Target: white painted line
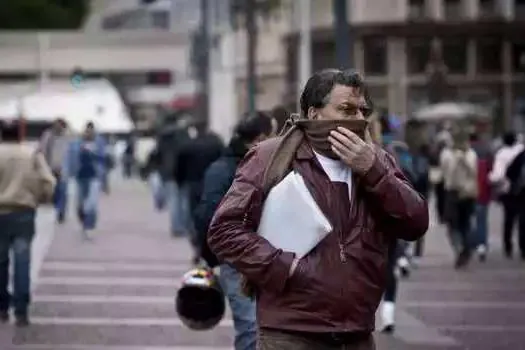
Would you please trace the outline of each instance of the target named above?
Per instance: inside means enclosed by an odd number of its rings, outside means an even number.
[[[395,337],[409,344],[420,345],[452,346],[456,346],[460,344],[453,338],[443,335],[437,327],[429,326],[400,308],[396,312],[396,330]],[[379,312],[376,316],[376,329],[380,329],[380,317]]]
[[[116,304],[120,303],[125,304],[125,303],[136,304],[169,304],[173,306],[175,293],[173,297],[161,297],[139,296],[121,296],[113,295],[109,296],[103,295],[99,296],[95,295],[47,295],[37,294],[32,299],[33,302],[47,303],[52,302],[60,302],[72,304],[83,304],[87,303],[92,304]]]
[[[46,350],[50,349],[59,350],[234,350],[230,347],[219,347],[215,346],[213,347],[191,346],[174,346],[170,347],[154,346],[128,346],[120,345],[116,346],[108,345],[92,345],[70,344],[62,344],[58,345],[54,344],[23,344],[25,345],[13,346],[8,349],[17,350]]]
[[[468,308],[475,309],[479,308],[484,309],[520,309],[525,308],[525,302],[501,302],[485,301],[481,302],[461,301],[424,301],[420,302],[416,301],[410,302],[406,301],[402,301],[401,304],[404,307],[432,308]]]
[[[192,267],[188,265],[172,264],[157,264],[159,263],[151,264],[129,263],[110,263],[88,262],[82,262],[53,261],[49,262],[44,262],[42,269],[44,270],[63,271],[88,271],[92,272],[115,271],[125,271],[148,272],[153,272],[157,271],[164,272],[181,272],[181,275],[189,270]]]
[[[489,326],[483,325],[449,325],[451,326],[446,325],[436,326],[440,329],[445,330],[465,332],[500,332],[504,333],[513,332],[525,333],[525,324],[523,325],[487,325]]]
[[[31,271],[32,289],[34,290],[38,283],[40,270],[55,235],[55,212],[53,208],[43,207],[37,210],[37,215],[35,225],[36,230],[34,239],[32,243],[31,260]]]
[[[517,285],[513,286],[509,285],[499,286],[495,286],[487,285],[487,281],[468,282],[464,282],[446,281],[446,283],[442,282],[420,282],[404,281],[400,284],[400,288],[404,290],[410,290],[415,289],[423,291],[429,290],[436,291],[441,291],[445,290],[450,291],[462,290],[471,291],[475,290],[492,291],[496,292],[499,291],[523,291],[525,294],[525,285]]]
[[[117,277],[74,277],[40,277],[39,281],[39,285],[91,285],[114,286],[119,286],[123,285],[128,286],[168,286],[176,288],[181,284],[178,280],[166,278],[137,278],[129,277],[131,278]]]
[[[165,327],[174,326],[184,326],[180,320],[176,318],[167,319],[155,318],[77,318],[55,317],[31,317],[32,324],[41,325],[58,325],[81,326],[167,326]],[[233,327],[233,320],[229,319],[223,319],[216,327]]]

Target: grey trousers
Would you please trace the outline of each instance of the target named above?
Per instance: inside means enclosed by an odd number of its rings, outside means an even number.
[[[371,334],[362,338],[344,342],[338,342],[335,337],[331,340],[329,336],[312,336],[312,334],[306,334],[302,335],[298,332],[291,333],[278,331],[278,330],[258,329],[257,350],[376,350],[374,339]]]

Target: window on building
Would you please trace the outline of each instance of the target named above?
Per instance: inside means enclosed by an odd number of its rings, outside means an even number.
[[[168,86],[172,84],[172,73],[169,71],[153,71],[147,73],[147,84],[151,85],[155,85]]]
[[[479,16],[484,18],[497,16],[499,13],[499,8],[496,0],[479,0]]]
[[[515,43],[512,45],[513,65],[513,71],[517,73],[525,73],[525,42],[521,42],[523,43]]]
[[[500,73],[502,70],[502,42],[496,38],[483,38],[478,41],[476,50],[477,64],[477,69],[479,73]]]
[[[467,71],[467,50],[468,42],[466,39],[456,38],[452,38],[443,40],[442,44],[443,52],[443,59],[447,68],[449,73],[456,74],[465,74]]]
[[[152,26],[153,28],[162,29],[169,29],[169,12],[167,11],[152,11],[151,14]]]
[[[420,74],[425,73],[429,58],[430,49],[431,45],[431,40],[428,38],[412,38],[407,40],[407,70],[409,74]]]
[[[525,19],[525,0],[514,0],[514,4],[515,16],[516,19]]]
[[[426,7],[426,1],[424,0],[409,0],[409,7],[408,18],[411,20],[420,20],[428,15]]]
[[[386,75],[388,71],[387,52],[387,42],[385,37],[369,37],[363,39],[364,59],[364,70],[366,74],[371,75]]]
[[[443,7],[444,5],[444,15],[445,19],[450,20],[456,20],[464,17],[465,14],[463,1],[461,0],[444,0]]]
[[[312,55],[312,67],[313,71],[317,71],[328,68],[332,68],[336,66],[335,43],[331,42],[318,42],[312,44],[313,48],[312,50],[315,54]]]

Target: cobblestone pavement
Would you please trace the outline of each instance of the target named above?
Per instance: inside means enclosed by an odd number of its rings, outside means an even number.
[[[9,325],[0,326],[0,350],[219,350],[232,348],[233,330],[229,315],[217,328],[207,332],[192,332],[183,327],[174,312],[174,297],[180,276],[189,268],[190,247],[185,240],[169,238],[167,214],[154,212],[146,187],[133,181],[115,183],[113,194],[103,198],[100,227],[93,242],[82,242],[78,226],[73,217],[64,226],[55,228],[56,233],[39,271],[32,308],[32,326],[26,329],[18,330]],[[525,349],[525,263],[504,260],[500,254],[498,238],[500,216],[495,209],[492,213],[494,238],[493,251],[484,265],[476,261],[466,271],[457,272],[452,269],[452,258],[442,229],[434,226],[428,234],[426,255],[409,279],[403,281],[401,286],[397,333],[392,337],[377,334],[378,350],[446,350],[471,349],[486,350]]]

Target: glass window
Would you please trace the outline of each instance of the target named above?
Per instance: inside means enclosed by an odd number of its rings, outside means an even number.
[[[447,39],[443,40],[442,46],[443,50],[443,58],[446,65],[449,73],[458,74],[465,74],[467,70],[467,47],[468,41],[465,39],[456,38],[452,39]]]
[[[499,9],[495,0],[479,0],[479,16],[482,17],[491,17],[498,14]]]
[[[363,42],[364,54],[364,70],[366,74],[371,75],[386,75],[388,71],[387,60],[387,45],[386,38],[382,37],[370,37],[368,38],[364,38]]]
[[[328,68],[334,68],[336,65],[336,61],[335,42],[321,42],[317,43],[314,43],[312,52],[316,53],[312,55],[312,70],[316,71]]]
[[[463,4],[461,0],[444,0],[444,17],[447,19],[453,20],[463,18],[465,14]]]
[[[512,47],[513,63],[513,71],[517,73],[525,73],[525,43],[513,43]]]
[[[525,19],[525,0],[514,0],[515,16],[516,19]]]
[[[408,16],[410,20],[419,20],[422,18],[427,17],[427,12],[426,7],[425,0],[410,0],[409,3],[409,9]]]
[[[477,51],[476,55],[477,59],[477,68],[478,72],[483,73],[500,73],[502,70],[502,42],[496,38],[486,38],[480,39],[477,43]]]
[[[409,74],[420,74],[425,73],[429,58],[430,49],[431,45],[431,40],[428,38],[413,38],[407,40],[407,70]]]

